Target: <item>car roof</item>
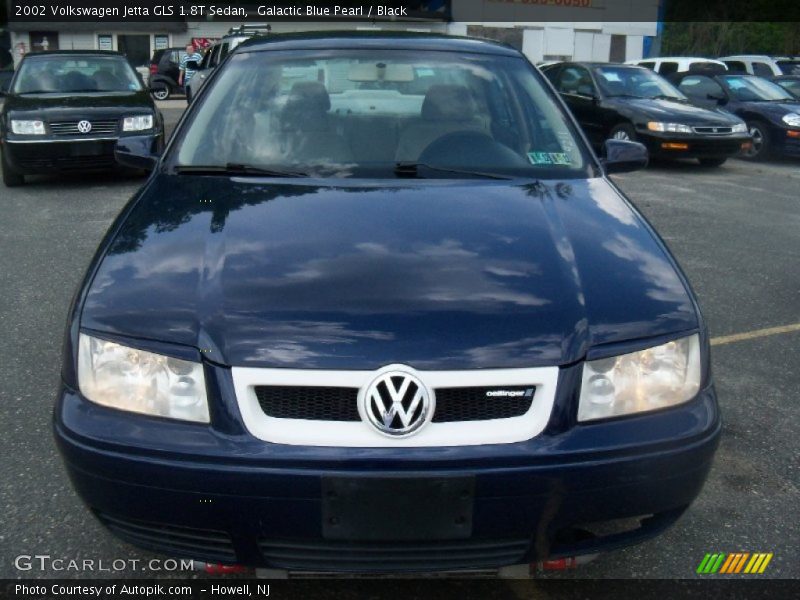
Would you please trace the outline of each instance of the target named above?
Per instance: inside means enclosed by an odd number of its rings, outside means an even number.
[[[564,61],[557,64],[566,65],[578,65],[590,69],[601,67],[617,67],[650,70],[640,65],[624,63],[617,63],[597,61]]]
[[[652,57],[628,61],[624,64],[638,64],[642,62],[669,61],[673,61],[677,62],[682,61],[698,61],[714,63],[723,65],[722,60],[703,57],[679,56],[661,56],[659,57]]]
[[[760,60],[769,61],[774,60],[774,57],[766,55],[732,55],[728,56],[722,57],[718,59],[722,61],[727,60],[734,60],[738,59],[753,60],[757,59]]]
[[[268,50],[321,49],[390,49],[461,52],[515,56],[521,56],[520,52],[508,45],[491,40],[420,32],[392,31],[326,31],[279,34],[252,37],[238,45],[234,52],[238,53],[251,51]]]

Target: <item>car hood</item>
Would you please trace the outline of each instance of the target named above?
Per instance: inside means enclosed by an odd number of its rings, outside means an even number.
[[[800,114],[800,101],[797,102],[788,101],[784,102],[741,102],[738,107],[739,111],[745,111],[749,113],[757,113],[774,121],[781,125],[786,126],[782,121],[782,117],[790,113]]]
[[[121,114],[132,109],[148,108],[154,111],[154,104],[146,91],[132,92],[92,93],[80,94],[37,94],[11,95],[6,98],[4,110],[8,112],[21,113],[36,113],[42,111],[59,114],[72,113],[79,115],[85,115],[89,109],[95,111],[99,109],[104,113]]]
[[[626,108],[633,116],[665,122],[673,122],[690,125],[710,125],[729,126],[741,122],[738,118],[719,108],[702,108],[691,104],[664,100],[637,98],[613,98],[614,102],[621,108]]]
[[[607,181],[600,178],[542,185],[517,185],[503,181],[404,181],[336,186],[325,180],[254,180],[214,177],[158,175],[149,185],[109,243],[84,300],[80,327],[100,332],[193,346],[218,363],[237,366],[373,369],[394,362],[424,369],[515,367],[571,363],[583,357],[590,345],[643,338],[697,328],[695,306],[669,256],[641,218]]]

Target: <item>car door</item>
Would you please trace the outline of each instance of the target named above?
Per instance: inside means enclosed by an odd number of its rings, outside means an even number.
[[[554,76],[554,85],[570,109],[586,135],[593,144],[598,144],[603,142],[605,138],[602,122],[597,104],[598,98],[598,91],[587,68],[577,65],[566,65]]]

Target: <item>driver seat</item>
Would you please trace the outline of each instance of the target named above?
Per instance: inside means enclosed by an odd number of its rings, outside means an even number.
[[[396,161],[415,162],[426,147],[439,138],[447,134],[462,131],[475,131],[489,133],[486,121],[478,116],[478,108],[468,88],[460,85],[438,84],[431,86],[426,93],[421,110],[421,118],[409,124],[401,133],[396,153]]]

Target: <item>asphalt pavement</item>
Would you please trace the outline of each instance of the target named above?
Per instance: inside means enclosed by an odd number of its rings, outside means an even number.
[[[155,556],[116,540],[93,519],[72,491],[54,446],[50,428],[51,409],[58,384],[61,345],[69,301],[104,232],[143,180],[112,173],[35,178],[21,188],[0,190],[0,382],[0,508],[0,577],[164,576],[157,572],[118,571],[90,572],[14,567],[18,555],[39,555],[78,560],[149,559]],[[713,366],[724,419],[724,433],[714,466],[701,496],[677,524],[656,540],[605,555],[573,571],[547,574],[550,578],[690,578],[706,552],[773,552],[774,557],[763,577],[800,578],[798,510],[800,506],[798,443],[800,416],[800,330],[770,335],[756,333],[746,339],[713,346]],[[722,343],[725,336],[800,323],[800,162],[784,161],[759,166],[735,160],[718,169],[701,168],[694,163],[654,165],[644,171],[616,177],[619,184],[663,236],[685,270],[700,299],[713,338]],[[181,114],[183,100],[166,101],[162,108],[171,127]],[[498,588],[514,594],[514,584],[498,582]]]

